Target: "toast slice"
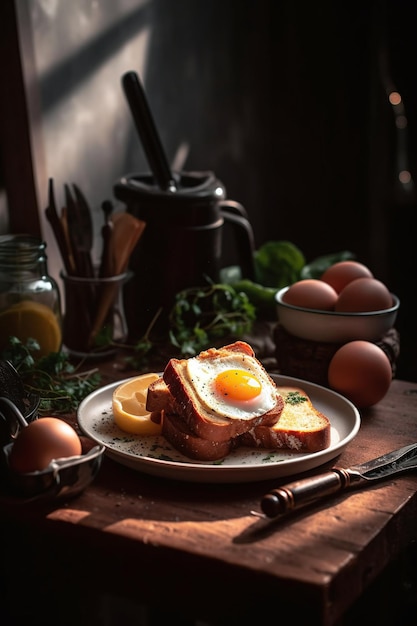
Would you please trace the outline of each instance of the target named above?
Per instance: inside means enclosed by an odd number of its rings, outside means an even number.
[[[179,415],[162,412],[162,434],[173,447],[189,458],[205,462],[219,460],[227,456],[238,444],[238,437],[223,441],[212,441],[208,439],[204,439],[194,434],[188,427]]]
[[[151,413],[164,411],[169,414],[177,414],[179,410],[174,398],[171,394],[162,376],[159,377],[159,378],[151,383],[148,388],[146,403],[146,410]]]
[[[243,419],[229,419],[212,411],[207,409],[205,402],[200,403],[198,395],[193,388],[193,378],[185,364],[188,360],[171,359],[161,377],[150,385],[147,396],[147,410],[151,412],[160,412],[162,416],[162,433],[169,442],[186,456],[201,461],[214,461],[225,457],[238,446],[244,446],[271,449],[285,449],[303,452],[316,452],[330,446],[331,427],[329,419],[313,405],[307,393],[299,387],[281,386],[277,387],[268,374],[266,380],[273,382],[277,400],[276,406],[262,415]],[[202,364],[206,383],[212,379],[211,365],[234,354],[238,355],[242,362],[255,358],[252,348],[244,342],[239,341],[219,349],[212,348],[201,353],[195,358]]]
[[[309,396],[303,389],[296,387],[290,387],[278,386],[279,391],[284,399],[284,408],[278,422],[270,427],[258,425],[240,437],[240,445],[270,449],[288,449],[303,452],[317,452],[330,446],[331,426],[329,419],[313,405]]]
[[[189,458],[205,462],[215,461],[225,457],[235,448],[238,442],[238,438],[230,439],[223,441],[213,441],[199,437],[192,432],[182,418],[178,413],[179,409],[175,401],[162,377],[152,383],[148,388],[147,409],[160,415],[162,423],[162,434],[176,449]]]
[[[199,437],[192,433],[180,416],[162,412],[162,434],[174,447],[188,457],[200,461],[212,461],[219,460],[227,456],[230,452],[238,447],[243,446],[270,449],[283,449],[301,452],[317,452],[326,448],[330,445],[331,424],[328,418],[315,408],[306,392],[302,389],[297,387],[278,387],[280,393],[284,399],[285,404],[278,422],[271,426],[260,425],[239,436],[223,442],[215,442]],[[162,392],[164,383],[161,378],[159,392]],[[158,386],[158,380],[153,384]]]
[[[227,442],[259,425],[273,425],[279,418],[284,406],[284,400],[278,391],[275,383],[255,356],[251,346],[245,342],[238,341],[221,348],[211,348],[190,359],[171,359],[164,370],[163,379],[174,401],[174,405],[163,407],[166,413],[180,416],[187,430],[194,435],[214,443]],[[231,370],[253,374],[256,380],[261,382],[261,393],[253,400],[232,399],[229,390],[221,395],[215,387],[217,373]],[[155,389],[148,391],[149,404],[146,410],[155,410]]]

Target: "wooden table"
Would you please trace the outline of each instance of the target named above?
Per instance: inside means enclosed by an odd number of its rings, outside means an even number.
[[[109,611],[109,597],[122,610],[140,611],[143,604],[156,610],[147,613],[147,623],[193,623],[195,618],[215,624],[269,623],[275,613],[277,622],[289,613],[300,623],[328,626],[354,623],[364,597],[372,596],[373,583],[394,564],[397,568],[390,580],[390,596],[378,590],[372,610],[374,623],[382,624],[401,596],[402,557],[417,541],[417,475],[405,475],[365,489],[340,495],[284,519],[267,521],[254,516],[250,511],[260,511],[260,498],[272,487],[289,481],[285,479],[235,485],[182,483],[145,475],[123,466],[106,457],[93,484],[74,500],[41,504],[3,495],[0,499],[3,575],[4,607],[11,604],[23,623],[35,624],[26,617],[37,611],[43,615],[42,623],[62,626],[67,623],[110,624],[98,616]],[[362,412],[360,433],[334,463],[346,468],[417,440],[417,383],[394,380],[386,397],[376,407]],[[102,365],[103,383],[136,374],[115,369],[113,361]],[[130,623],[119,616],[115,623]],[[75,425],[75,414],[67,417]],[[396,605],[395,616],[401,615]]]

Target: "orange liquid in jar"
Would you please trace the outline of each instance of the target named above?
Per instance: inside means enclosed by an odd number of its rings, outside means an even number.
[[[5,235],[0,237],[0,351],[8,345],[10,337],[15,337],[25,344],[29,339],[33,339],[39,344],[40,350],[33,352],[33,356],[37,358],[60,350],[62,338],[61,333],[61,317],[60,296],[57,284],[48,274],[46,264],[45,243],[38,239],[27,235]]]

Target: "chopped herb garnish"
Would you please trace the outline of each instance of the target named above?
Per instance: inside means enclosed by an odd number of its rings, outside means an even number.
[[[285,402],[291,405],[294,405],[302,403],[307,401],[307,397],[298,392],[289,392],[287,396],[286,397]]]

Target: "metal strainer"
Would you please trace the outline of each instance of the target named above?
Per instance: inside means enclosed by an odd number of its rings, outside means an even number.
[[[5,481],[6,488],[14,494],[29,498],[41,498],[46,499],[62,497],[73,497],[79,494],[96,476],[100,468],[105,446],[97,445],[87,437],[81,437],[82,451],[81,455],[53,460],[44,470],[21,474],[12,471],[9,465],[9,456],[19,430],[26,427],[29,422],[38,418],[39,396],[26,394],[23,384],[18,373],[11,363],[7,361],[0,361],[0,481]]]
[[[37,414],[40,401],[39,395],[26,393],[22,380],[14,366],[8,360],[0,360],[0,396],[8,399],[18,410],[24,417],[27,422],[37,418]],[[4,445],[12,440],[17,434],[20,427],[19,422],[16,417],[16,412],[5,402],[0,408],[0,445]]]

